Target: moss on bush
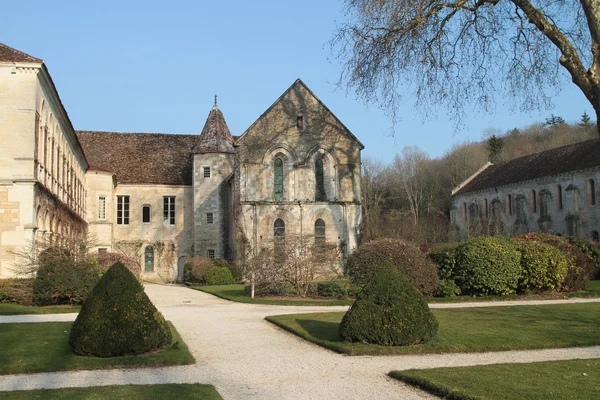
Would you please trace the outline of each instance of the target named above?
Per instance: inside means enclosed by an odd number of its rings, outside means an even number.
[[[393,264],[385,261],[374,273],[372,278],[364,287],[353,304],[344,316],[340,325],[340,334],[343,339],[348,341],[393,346],[412,345],[426,342],[434,338],[437,333],[438,323],[421,294],[413,287],[407,277],[402,274]]]
[[[478,295],[502,295],[515,293],[521,273],[520,253],[517,249],[518,242],[513,239],[501,237],[477,237],[459,245],[456,249],[456,262],[453,272],[454,281],[460,287],[463,294]]]
[[[37,305],[74,304],[81,304],[88,296],[94,286],[99,280],[99,269],[97,264],[83,260],[74,260],[68,252],[63,250],[53,248],[45,250],[40,254],[39,259],[40,266],[36,274],[36,278],[33,285],[33,302]]]
[[[370,241],[360,246],[349,258],[346,265],[346,271],[354,283],[362,286],[372,278],[375,268],[388,261],[408,277],[410,281],[423,295],[428,296],[434,295],[438,285],[438,273],[437,266],[422,253],[415,244],[399,239],[393,239],[388,238]]]
[[[521,263],[522,271],[519,280],[519,291],[524,292],[554,291],[559,290],[567,275],[569,267],[566,256],[557,248],[549,244],[538,242],[524,242],[519,245],[519,250],[521,254]]]
[[[102,357],[110,357],[131,354],[141,354],[170,345],[172,338],[170,330],[164,318],[151,302],[145,293],[142,286],[131,272],[120,263],[116,263],[105,273],[93,290],[91,295],[85,302],[71,330],[69,343],[75,352],[82,355],[92,355]]]
[[[229,268],[225,266],[211,266],[206,272],[204,278],[204,282],[208,285],[222,285],[234,283],[234,279],[232,274]]]

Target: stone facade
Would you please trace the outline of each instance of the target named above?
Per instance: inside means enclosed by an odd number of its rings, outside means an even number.
[[[500,234],[510,236],[519,235],[530,232],[547,232],[559,235],[580,237],[598,241],[600,229],[600,209],[597,184],[600,179],[600,140],[592,140],[524,157],[495,166],[488,164],[453,191],[451,214],[453,233],[463,240],[471,236]],[[556,173],[545,175],[543,171],[552,171],[553,167]]]
[[[286,234],[323,235],[328,242],[337,244],[344,259],[356,245],[361,214],[360,159],[361,143],[299,79],[240,137],[232,136],[216,101],[200,135],[185,135],[74,131],[43,61],[0,44],[0,146],[3,150],[0,154],[0,277],[10,276],[15,262],[12,252],[30,243],[78,240],[87,233],[93,240],[97,252],[124,252],[140,262],[145,280],[172,281],[182,277],[184,260],[194,256],[237,259],[273,240],[275,222],[284,223]]]

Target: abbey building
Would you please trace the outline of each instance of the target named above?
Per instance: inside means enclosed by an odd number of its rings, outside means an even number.
[[[301,80],[297,80],[244,132],[237,136],[231,134],[216,99],[200,134],[182,135],[176,134],[126,133],[74,130],[44,62],[0,43],[0,277],[13,276],[15,265],[14,252],[30,243],[58,243],[88,234],[95,238],[95,252],[122,252],[139,260],[145,278],[172,281],[181,277],[183,264],[187,258],[195,256],[214,258],[238,259],[272,241],[276,235],[308,236],[336,244],[343,259],[355,248],[361,216],[360,155],[363,145]]]

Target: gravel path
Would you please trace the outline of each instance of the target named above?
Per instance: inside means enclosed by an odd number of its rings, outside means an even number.
[[[365,356],[350,357],[337,354],[302,340],[263,320],[266,315],[331,311],[343,311],[347,307],[312,307],[253,305],[229,302],[204,293],[177,286],[146,285],[146,292],[168,320],[175,325],[197,361],[196,365],[164,368],[65,372],[4,376],[0,376],[0,390],[7,390],[151,383],[202,383],[213,384],[225,399],[431,399],[435,397],[386,377],[388,371],[415,368],[427,368],[517,362],[527,362],[582,358],[600,358],[600,347],[462,354],[386,356],[382,357]],[[51,315],[35,316],[39,320],[54,320],[58,318],[75,318],[74,314],[66,316]],[[509,302],[464,304],[460,306],[514,305]],[[455,304],[437,304],[431,306],[438,308],[459,306]],[[9,317],[0,317],[1,323]]]

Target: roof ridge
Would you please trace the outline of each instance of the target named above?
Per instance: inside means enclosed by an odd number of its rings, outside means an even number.
[[[35,62],[44,63],[44,61],[43,60],[38,58],[19,50],[0,42],[0,61],[27,62]],[[8,49],[11,52],[16,53],[19,55],[23,56],[24,58],[28,58],[32,59],[28,61],[19,60],[15,60],[5,59],[4,57],[8,56],[10,55],[2,52],[2,48]]]

